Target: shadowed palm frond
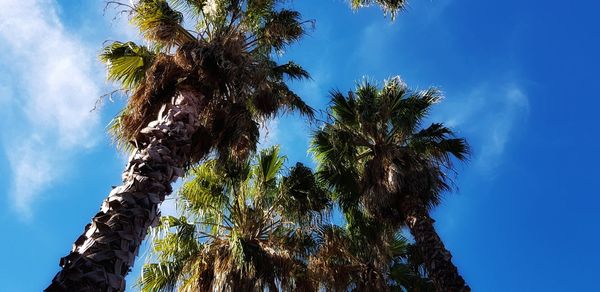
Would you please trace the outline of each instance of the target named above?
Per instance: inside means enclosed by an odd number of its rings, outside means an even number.
[[[310,79],[310,74],[299,65],[294,62],[290,61],[290,62],[280,65],[275,65],[272,69],[272,77],[276,80],[283,80],[286,76],[291,79],[299,80],[304,79]]]

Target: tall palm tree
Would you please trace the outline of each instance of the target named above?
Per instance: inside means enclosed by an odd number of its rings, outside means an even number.
[[[361,215],[361,220],[356,220],[357,214],[353,214],[354,219],[343,228],[335,225],[325,225],[320,228],[316,238],[317,245],[315,253],[310,257],[309,268],[311,278],[327,291],[412,291],[419,292],[434,291],[433,286],[422,267],[422,263],[416,249],[401,235],[372,220],[367,220]]]
[[[452,159],[465,160],[468,154],[468,146],[463,138],[454,138],[454,133],[442,124],[434,123],[423,129],[421,125],[432,105],[440,101],[441,95],[439,91],[432,88],[422,91],[411,91],[398,77],[385,82],[382,89],[365,81],[357,90],[346,95],[339,92],[332,92],[331,119],[314,135],[311,147],[319,163],[319,176],[334,188],[342,210],[349,213],[358,206],[365,209],[370,216],[395,228],[406,225],[415,239],[416,245],[420,250],[429,276],[435,284],[438,291],[470,291],[451,259],[451,255],[436,232],[429,211],[440,203],[442,193],[450,188],[447,173],[454,171]]]
[[[142,291],[275,291],[281,289],[288,291],[314,291],[308,276],[306,262],[312,244],[311,229],[322,217],[330,204],[326,190],[318,184],[311,170],[301,164],[295,164],[284,177],[284,157],[280,156],[278,147],[261,151],[254,161],[241,167],[224,167],[213,159],[192,170],[191,178],[183,185],[180,194],[181,218],[165,217],[159,227],[153,245],[153,261],[144,265],[139,282]]]
[[[171,183],[184,174],[184,169],[205,157],[209,152],[214,151],[220,159],[243,162],[255,147],[258,136],[258,123],[275,115],[281,110],[295,110],[307,115],[312,115],[312,109],[286,86],[285,81],[290,78],[307,78],[308,73],[295,63],[277,64],[271,57],[273,52],[279,52],[302,36],[307,22],[301,22],[299,12],[285,9],[276,9],[277,0],[140,0],[131,5],[119,4],[129,10],[131,22],[139,28],[149,46],[143,46],[128,42],[113,42],[104,48],[101,58],[107,65],[109,79],[120,82],[123,89],[130,93],[128,103],[112,126],[120,145],[128,147],[133,153],[123,174],[123,184],[113,188],[100,210],[75,242],[71,252],[60,261],[61,269],[46,291],[124,291],[125,283],[124,277],[130,269],[150,226],[158,224],[160,215],[159,207],[164,198],[172,192]]]

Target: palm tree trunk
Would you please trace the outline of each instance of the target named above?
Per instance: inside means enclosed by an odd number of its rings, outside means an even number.
[[[433,225],[435,221],[430,217],[427,210],[420,200],[411,198],[404,203],[403,210],[406,215],[405,221],[410,230],[423,257],[429,278],[433,281],[436,291],[445,292],[453,292],[455,291],[466,292],[471,290],[459,273],[457,268],[451,261],[452,255],[445,247],[442,241],[438,235]]]
[[[172,191],[171,183],[183,175],[183,168],[189,155],[192,136],[199,127],[198,104],[202,94],[195,92],[183,91],[171,99],[171,103],[162,108],[157,119],[141,131],[137,144],[138,148],[132,156],[123,174],[123,184],[113,189],[102,205],[100,212],[96,214],[81,236],[76,240],[70,254],[60,260],[61,271],[59,271],[46,291],[125,291],[125,277],[134,263],[135,258],[150,226],[158,223],[160,215],[159,206]]]

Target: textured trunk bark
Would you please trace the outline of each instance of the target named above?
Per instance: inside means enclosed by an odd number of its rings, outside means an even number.
[[[425,207],[420,201],[413,199],[409,199],[403,206],[406,217],[406,223],[415,239],[416,245],[422,254],[429,277],[433,282],[437,291],[444,292],[453,292],[455,291],[466,292],[471,290],[459,273],[458,270],[451,260],[451,254],[445,247],[442,241],[438,235],[433,225],[434,221],[429,215]]]
[[[133,265],[140,246],[145,237],[150,226],[157,223],[160,216],[159,205],[172,190],[171,183],[183,175],[183,168],[189,155],[192,136],[199,127],[199,110],[198,103],[202,95],[196,92],[182,91],[172,99],[171,103],[162,108],[157,119],[141,131],[137,150],[132,156],[123,174],[123,184],[113,189],[102,205],[100,212],[93,217],[91,223],[87,225],[83,234],[76,240],[70,254],[60,260],[61,270],[54,278],[46,291],[123,291],[125,287],[125,277]]]

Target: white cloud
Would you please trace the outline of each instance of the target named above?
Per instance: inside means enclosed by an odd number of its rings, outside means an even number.
[[[25,148],[17,149],[13,152],[9,154],[9,161],[13,174],[13,186],[11,190],[12,194],[13,205],[19,213],[23,219],[31,219],[33,215],[32,212],[31,203],[37,199],[39,193],[56,179],[59,174],[57,171],[59,163],[53,157],[56,153],[43,150],[43,143],[37,138],[35,142],[24,145]]]
[[[11,103],[7,110],[15,116],[7,127],[14,129],[9,134],[3,133],[3,144],[12,172],[12,186],[9,192],[13,207],[25,218],[32,215],[32,204],[40,198],[40,194],[54,181],[60,176],[74,151],[91,147],[97,141],[93,135],[98,129],[98,114],[90,111],[101,92],[97,85],[101,75],[95,66],[95,52],[70,34],[63,26],[56,12],[56,2],[48,0],[2,0],[2,9],[0,9],[0,48],[4,54],[0,58],[0,62],[6,70],[0,71],[0,75],[12,74],[10,89],[2,90],[3,94],[10,94]]]
[[[486,83],[478,86],[465,95],[450,94],[436,110],[432,117],[434,121],[443,121],[457,132],[459,136],[463,136],[470,140],[473,147],[473,162],[480,170],[491,171],[501,163],[501,156],[510,142],[510,138],[518,128],[518,124],[524,122],[529,110],[529,101],[527,96],[521,88],[514,83],[507,83],[492,85]]]

